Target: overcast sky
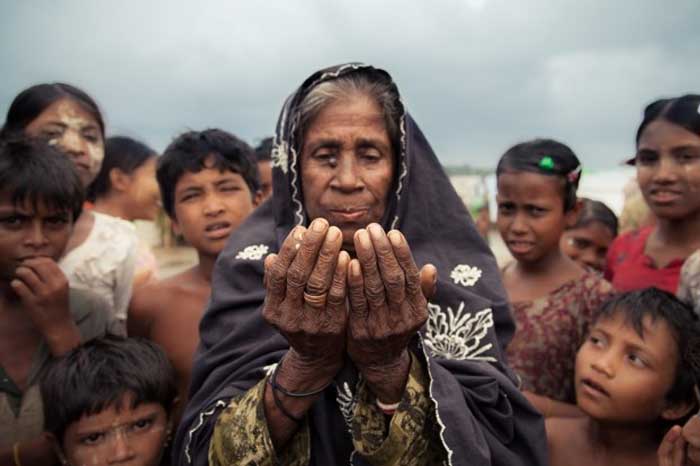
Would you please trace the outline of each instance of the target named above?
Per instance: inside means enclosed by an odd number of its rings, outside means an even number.
[[[634,134],[644,105],[657,97],[700,91],[700,0],[434,0],[430,1],[298,0],[180,2],[116,1],[0,1],[0,110],[3,120],[10,102],[19,91],[38,82],[67,81],[83,88],[98,101],[106,117],[109,134],[125,134],[142,139],[159,151],[178,133],[187,129],[224,128],[254,144],[272,132],[283,101],[310,73],[323,66],[349,61],[363,61],[386,69],[393,75],[408,107],[443,163],[493,167],[504,150],[515,142],[534,137],[554,137],[572,146],[588,169],[610,168],[634,152]]]

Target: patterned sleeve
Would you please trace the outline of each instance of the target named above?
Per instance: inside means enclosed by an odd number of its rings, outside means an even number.
[[[695,312],[700,315],[700,250],[689,256],[684,263],[680,273],[679,286],[676,294],[678,298],[694,308]]]
[[[247,392],[231,400],[228,406],[222,411],[217,420],[209,446],[209,465],[216,466],[251,465],[260,466],[271,466],[281,464],[292,466],[298,466],[307,465],[310,460],[310,438],[308,425],[306,421],[279,455],[275,452],[268,428],[264,410],[264,393],[267,377]]]
[[[397,410],[390,419],[387,432],[387,418],[376,405],[374,396],[362,382],[358,392],[358,402],[355,409],[352,427],[353,443],[358,454],[362,455],[372,466],[391,465],[411,466],[444,464],[446,454],[439,439],[439,430],[434,405],[429,398],[427,392],[429,381],[424,368],[418,359],[411,353],[411,368],[403,397]]]

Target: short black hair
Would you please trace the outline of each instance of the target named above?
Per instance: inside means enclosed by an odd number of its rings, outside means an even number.
[[[85,191],[74,164],[68,157],[42,140],[16,136],[0,140],[0,192],[8,194],[16,207],[28,202],[36,209],[40,203],[55,211],[72,213],[72,219],[74,223],[81,214],[85,197]]]
[[[576,193],[581,176],[581,164],[577,156],[566,144],[550,139],[536,139],[514,145],[505,152],[498,163],[496,171],[497,176],[505,172],[517,172],[526,171],[544,175],[558,177],[563,181],[564,189],[563,195],[565,212],[575,208],[577,198]]]
[[[584,227],[594,222],[599,222],[609,230],[614,238],[618,235],[618,220],[615,214],[607,205],[602,202],[582,197],[578,199],[582,202],[582,208],[576,223],[572,228],[573,229]]]
[[[698,357],[700,350],[700,324],[697,316],[692,309],[671,293],[654,287],[620,293],[606,301],[593,316],[591,326],[602,318],[609,318],[621,312],[627,323],[632,326],[638,335],[643,338],[644,334],[644,318],[648,316],[654,322],[661,320],[665,321],[671,329],[677,344],[678,354],[675,382],[666,397],[670,403],[691,402],[695,400],[693,387],[700,378],[700,361]]]
[[[141,142],[131,138],[123,136],[114,136],[109,138],[105,142],[105,155],[99,172],[88,188],[88,198],[92,201],[108,194],[112,187],[110,177],[110,173],[112,169],[116,168],[127,174],[132,173],[150,159],[158,156],[152,148]]]
[[[258,145],[255,149],[255,154],[257,162],[270,161],[273,143],[273,137],[267,137],[262,139]]]
[[[260,184],[257,165],[253,151],[248,144],[231,134],[219,129],[208,129],[200,132],[192,131],[181,134],[171,142],[159,159],[157,171],[157,179],[160,189],[163,207],[166,212],[171,218],[175,218],[174,205],[174,194],[176,184],[185,172],[197,173],[205,168],[205,161],[211,157],[213,161],[212,167],[223,171],[227,170],[241,175],[248,186],[252,197],[257,193]]]
[[[700,95],[696,94],[687,94],[680,97],[661,99],[655,101],[649,104],[644,111],[643,119],[636,133],[636,143],[638,144],[644,129],[652,122],[656,120],[665,120],[676,125],[680,126],[693,133],[700,136]]]
[[[45,430],[54,434],[59,442],[63,443],[65,431],[69,425],[86,415],[96,414],[111,406],[122,408],[119,404],[127,393],[133,396],[131,409],[143,403],[159,403],[169,414],[177,394],[177,389],[174,370],[163,350],[156,344],[144,339],[108,335],[82,344],[65,355],[51,361],[42,376],[40,384],[44,415]]]
[[[24,132],[25,128],[47,108],[54,103],[63,99],[69,99],[76,102],[96,120],[104,139],[105,129],[104,120],[97,104],[89,95],[82,90],[72,85],[58,82],[60,83],[45,83],[32,86],[19,93],[12,102],[8,110],[5,123],[1,132],[5,136]]]

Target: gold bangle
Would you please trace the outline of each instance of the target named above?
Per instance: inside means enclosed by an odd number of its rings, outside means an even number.
[[[15,442],[13,446],[13,455],[15,466],[22,466],[20,459],[19,444],[19,442]]]

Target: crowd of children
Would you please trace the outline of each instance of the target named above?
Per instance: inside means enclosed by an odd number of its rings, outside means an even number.
[[[36,84],[20,93],[10,105],[0,136],[0,466],[130,464],[152,466],[171,464],[168,443],[187,400],[193,359],[199,340],[199,323],[213,287],[212,270],[229,237],[272,192],[272,139],[264,139],[256,149],[224,130],[189,131],[177,136],[161,155],[138,140],[120,136],[108,137],[101,111],[91,96],[69,84]],[[637,132],[635,164],[639,189],[654,221],[618,236],[618,218],[604,203],[576,196],[584,166],[567,145],[550,139],[534,139],[509,148],[497,164],[497,227],[514,260],[500,270],[517,329],[504,353],[530,403],[545,417],[551,465],[623,464],[676,466],[700,463],[699,381],[700,371],[700,95],[689,95],[650,103]],[[138,239],[131,220],[154,220],[161,205],[175,230],[197,251],[198,264],[174,276],[159,280],[154,254]]]

